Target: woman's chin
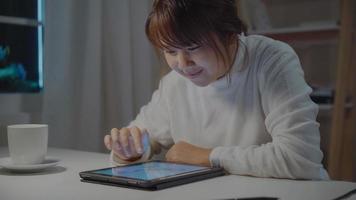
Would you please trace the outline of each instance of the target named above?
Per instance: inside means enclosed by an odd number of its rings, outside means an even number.
[[[210,82],[206,80],[196,79],[191,79],[191,80],[196,86],[203,87],[207,86],[211,83]]]

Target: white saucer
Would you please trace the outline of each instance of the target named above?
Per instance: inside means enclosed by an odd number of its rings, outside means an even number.
[[[27,165],[13,164],[10,157],[6,157],[4,158],[0,158],[0,167],[1,167],[7,170],[17,172],[35,172],[46,169],[47,168],[52,167],[58,164],[60,160],[55,158],[50,157],[46,157],[46,159],[40,164],[33,164]]]

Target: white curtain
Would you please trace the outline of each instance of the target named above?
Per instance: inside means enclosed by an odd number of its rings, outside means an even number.
[[[43,113],[42,120],[50,126],[49,146],[95,151],[104,151],[103,136],[108,133],[112,127],[122,127],[135,117],[141,106],[148,102],[157,84],[159,68],[153,50],[145,36],[144,29],[145,20],[151,5],[151,0],[46,0],[45,39],[45,63],[44,76]]]

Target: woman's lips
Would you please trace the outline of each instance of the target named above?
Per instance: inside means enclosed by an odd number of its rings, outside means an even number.
[[[193,72],[184,73],[188,78],[192,79],[198,77],[203,71],[203,69],[200,69],[200,70]]]

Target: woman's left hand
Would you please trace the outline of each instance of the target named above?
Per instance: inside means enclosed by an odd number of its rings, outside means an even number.
[[[202,148],[188,143],[183,141],[180,141],[172,146],[166,154],[166,160],[172,162],[183,163],[201,165],[206,166],[210,166],[209,156],[212,150],[213,149]]]

